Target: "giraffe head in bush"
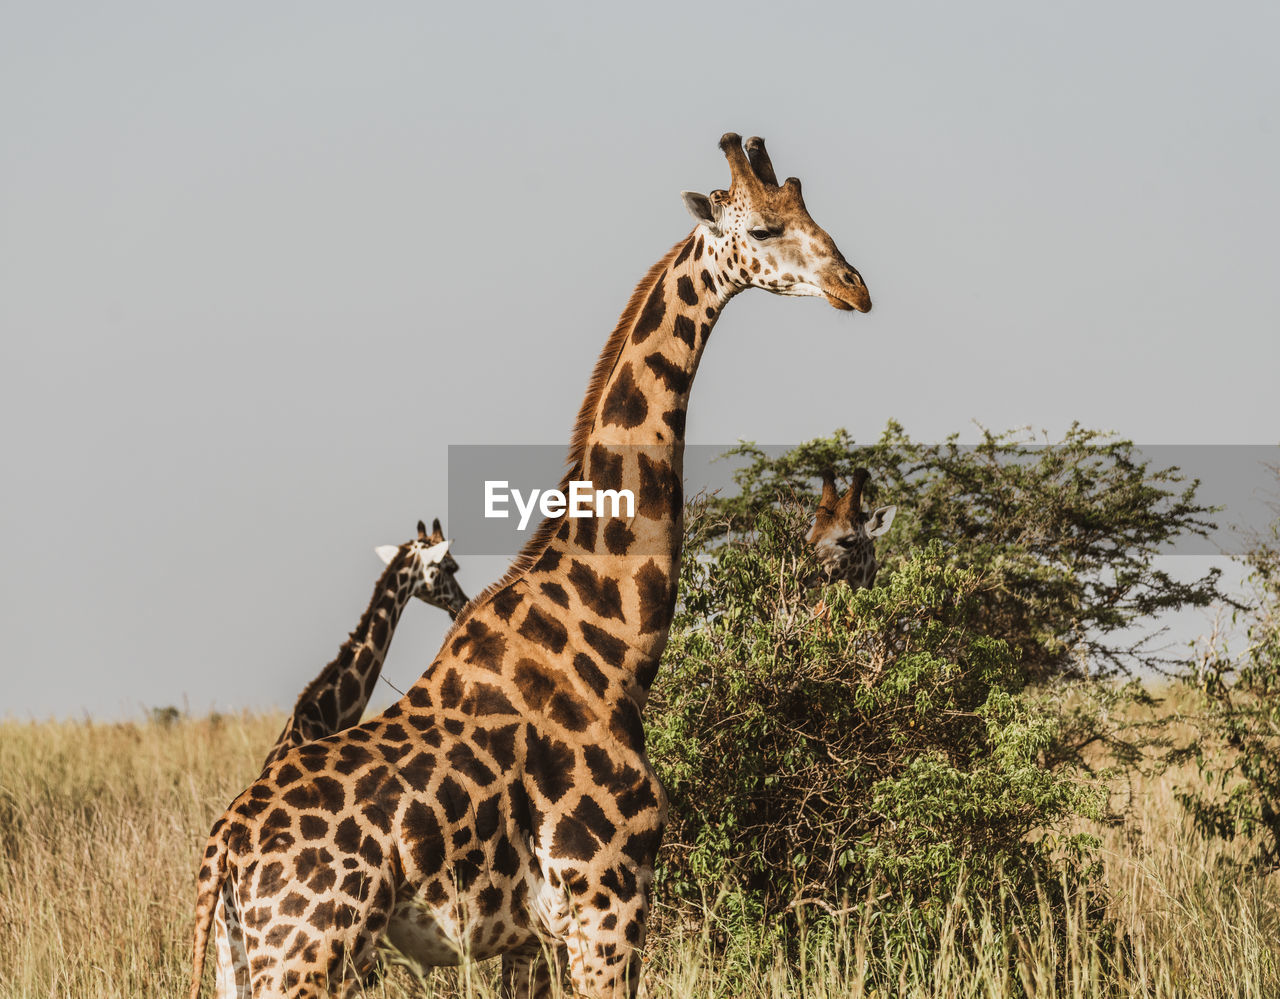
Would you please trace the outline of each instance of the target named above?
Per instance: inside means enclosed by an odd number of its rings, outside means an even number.
[[[834,474],[830,469],[823,472],[823,488],[813,526],[807,540],[814,548],[830,581],[845,579],[854,590],[874,585],[877,568],[874,540],[888,531],[896,514],[896,506],[884,506],[868,512],[862,509],[862,494],[870,475],[865,468],[857,468],[854,473],[852,484],[843,496],[839,495]]]

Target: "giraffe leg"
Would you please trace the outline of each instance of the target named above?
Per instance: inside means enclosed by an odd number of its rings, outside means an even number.
[[[301,952],[279,966],[264,963],[262,972],[254,976],[251,994],[254,999],[325,999],[354,996],[362,993],[365,980],[373,969],[375,948],[371,937],[362,934],[362,938],[349,943],[340,939],[316,937],[308,941]]]
[[[523,946],[504,953],[501,960],[502,972],[502,999],[549,999],[554,993],[555,981],[563,982],[563,972],[567,957],[564,947],[535,940]]]
[[[634,896],[615,898],[604,911],[578,907],[575,926],[565,935],[568,974],[576,995],[593,999],[633,999],[640,984],[641,954],[644,943],[648,910],[647,892],[637,892]]]
[[[619,933],[608,931],[598,931],[590,934],[583,933],[575,934],[567,941],[568,973],[576,995],[588,999],[634,999],[640,983],[641,965],[641,946],[627,940]]]
[[[249,999],[249,969],[242,928],[234,900],[230,881],[224,883],[215,911],[214,927],[216,963],[215,993],[216,999]]]
[[[300,892],[295,891],[298,901],[292,914],[284,912],[285,904],[266,916],[259,927],[246,927],[245,938],[253,999],[317,999],[358,994],[363,982],[376,966],[377,944],[386,929],[394,903],[393,872],[387,865],[382,870],[366,877],[358,888],[359,896],[320,894],[309,900]]]

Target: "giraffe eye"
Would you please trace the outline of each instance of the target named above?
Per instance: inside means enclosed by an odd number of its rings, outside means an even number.
[[[767,228],[761,227],[756,227],[748,231],[748,235],[752,238],[758,241],[763,241],[773,236],[774,232]]]

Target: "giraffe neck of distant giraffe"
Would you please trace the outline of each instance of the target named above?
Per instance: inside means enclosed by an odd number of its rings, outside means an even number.
[[[699,229],[656,264],[637,289],[602,357],[583,407],[570,458],[570,478],[591,481],[596,489],[628,489],[635,495],[635,516],[581,518],[555,517],[542,524],[549,543],[525,574],[533,593],[573,594],[583,614],[579,625],[590,644],[593,627],[606,631],[610,648],[626,647],[624,672],[646,691],[664,648],[675,603],[683,536],[683,461],[686,411],[693,381],[711,330],[724,306],[737,290],[722,274]]]
[[[379,676],[398,622],[414,591],[414,556],[402,549],[387,566],[379,579],[368,607],[336,656],[304,690],[297,700],[293,713],[263,765],[269,765],[295,747],[345,729],[359,722]]]

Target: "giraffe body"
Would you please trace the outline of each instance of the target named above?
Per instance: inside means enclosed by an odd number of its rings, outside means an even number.
[[[867,311],[871,305],[861,279],[808,214],[795,179],[778,186],[762,142],[727,134],[721,143],[733,173],[732,190],[684,197],[699,225],[654,266],[637,287],[595,368],[573,437],[566,480],[589,480],[599,489],[631,489],[636,498],[635,516],[573,520],[562,514],[544,521],[507,575],[461,613],[433,664],[403,698],[378,717],[291,751],[266,769],[214,825],[200,874],[192,997],[198,994],[208,916],[225,883],[241,926],[252,996],[307,996],[349,991],[373,962],[376,945],[387,939],[423,965],[502,955],[504,987],[511,996],[545,995],[553,972],[542,959],[544,946],[555,952],[579,994],[620,999],[635,994],[654,862],[666,816],[666,796],[645,754],[641,712],[666,641],[674,608],[683,528],[682,462],[685,414],[693,378],[712,327],[727,301],[747,287],[826,298],[839,308]]]

